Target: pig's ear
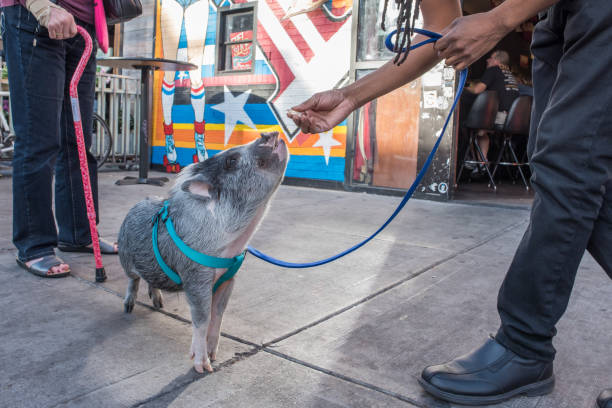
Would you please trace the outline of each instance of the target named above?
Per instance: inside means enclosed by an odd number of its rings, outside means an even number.
[[[213,188],[211,184],[204,180],[197,178],[193,178],[195,179],[188,180],[182,184],[182,190],[201,197],[204,198],[212,198]]]

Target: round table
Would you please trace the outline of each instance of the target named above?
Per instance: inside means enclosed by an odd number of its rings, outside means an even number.
[[[97,64],[103,66],[115,68],[140,70],[141,74],[141,115],[139,165],[139,177],[133,177],[128,176],[116,182],[117,185],[152,184],[153,185],[162,186],[170,180],[166,177],[150,178],[147,177],[151,155],[150,144],[152,128],[150,125],[152,115],[150,109],[152,105],[150,100],[152,95],[152,72],[157,70],[164,71],[189,71],[197,69],[197,65],[186,62],[159,58],[135,57],[110,57],[97,59]]]

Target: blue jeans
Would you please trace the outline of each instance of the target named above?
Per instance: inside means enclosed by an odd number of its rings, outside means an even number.
[[[8,72],[13,122],[16,135],[13,163],[13,241],[19,252],[18,257],[22,262],[53,254],[58,243],[72,245],[86,245],[91,243],[91,239],[79,163],[69,92],[69,84],[84,49],[84,40],[79,36],[66,40],[50,40],[46,28],[40,26],[32,14],[20,5],[3,8],[3,36]],[[91,146],[92,122],[96,68],[95,47],[78,86],[78,92],[82,122],[87,150]],[[87,156],[94,200],[97,214],[97,169],[95,157],[88,151]],[[77,20],[77,24],[82,25],[94,38],[95,28],[91,25]],[[55,219],[52,207],[52,188],[55,171]]]

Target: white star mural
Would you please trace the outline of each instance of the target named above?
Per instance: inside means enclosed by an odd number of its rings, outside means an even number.
[[[224,102],[220,104],[211,106],[211,108],[225,114],[225,121],[224,128],[225,126],[224,144],[226,146],[237,123],[240,122],[256,130],[256,127],[244,109],[246,102],[251,92],[251,89],[235,97],[231,92],[227,86],[224,86]]]
[[[319,140],[313,144],[313,147],[321,147],[323,148],[326,164],[327,166],[329,163],[329,159],[331,151],[331,147],[340,145],[342,144],[333,138],[333,129],[326,132],[319,133]]]

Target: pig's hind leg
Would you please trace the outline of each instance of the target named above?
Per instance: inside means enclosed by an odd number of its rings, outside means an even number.
[[[211,313],[211,318],[207,335],[207,347],[209,356],[211,361],[215,361],[218,349],[222,319],[224,313],[234,286],[234,279],[231,279],[223,283],[213,295]]]
[[[190,355],[194,362],[194,369],[201,374],[205,370],[209,372],[213,371],[208,354],[207,347],[207,333],[210,320],[212,296],[211,295],[211,282],[190,282],[184,281],[184,287],[186,298],[190,306],[193,334]]]
[[[161,290],[157,288],[154,288],[150,283],[148,286],[148,292],[149,296],[153,303],[153,306],[157,309],[163,308],[163,300]]]
[[[124,309],[125,313],[131,313],[133,310],[139,287],[140,277],[134,273],[127,273],[129,280],[124,301]]]

